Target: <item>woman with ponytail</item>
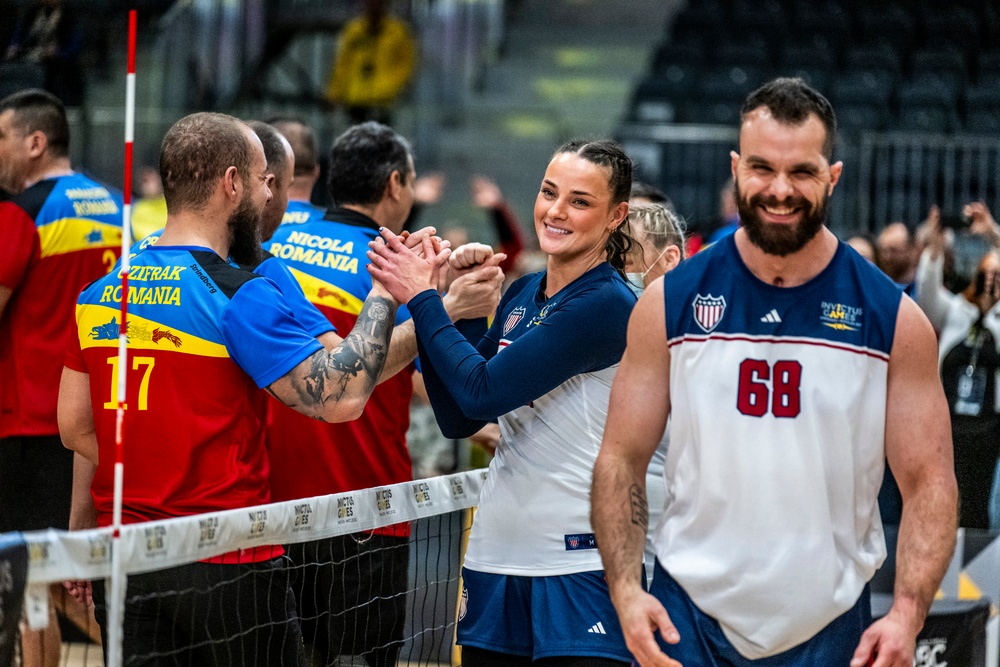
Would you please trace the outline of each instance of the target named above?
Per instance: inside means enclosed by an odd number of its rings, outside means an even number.
[[[582,667],[610,667],[631,662],[609,594],[589,517],[591,475],[603,434],[612,380],[624,349],[628,318],[636,299],[623,278],[632,240],[627,229],[633,165],[619,146],[612,141],[571,142],[557,149],[544,174],[534,208],[535,229],[541,250],[547,254],[546,270],[520,279],[509,286],[488,332],[484,320],[450,323],[433,282],[433,261],[419,258],[390,233],[383,234],[387,242],[372,244],[370,272],[402,303],[407,303],[416,327],[425,382],[441,431],[449,438],[465,438],[493,419],[499,421],[502,436],[480,499],[463,568],[464,584],[458,631],[465,667],[515,667],[536,664]],[[464,273],[495,261],[485,245],[460,248],[449,260],[452,268]]]

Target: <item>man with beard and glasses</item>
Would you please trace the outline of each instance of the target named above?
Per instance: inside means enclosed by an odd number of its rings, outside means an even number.
[[[361,308],[354,329],[330,351],[294,319],[290,307],[271,281],[231,265],[226,259],[251,264],[260,253],[259,218],[271,195],[262,143],[246,124],[223,114],[199,113],[181,119],[165,134],[159,163],[169,215],[161,239],[134,257],[127,295],[115,273],[84,288],[77,302],[75,339],[68,352],[60,389],[58,416],[62,442],[92,465],[78,465],[78,474],[91,474],[92,522],[103,527],[111,522],[112,509],[117,373],[128,373],[122,521],[132,523],[269,503],[268,462],[258,388],[314,419],[334,422],[354,419],[361,413],[385,362],[397,304],[377,282]],[[125,661],[145,653],[174,656],[181,664],[302,665],[302,641],[280,546],[260,546],[169,569],[129,577],[124,624]],[[120,299],[128,298],[129,363],[125,369],[117,368]],[[94,596],[102,631],[106,630],[104,582],[94,582]],[[74,511],[90,504],[83,493],[74,496]]]
[[[595,469],[592,497],[593,520],[612,596],[631,652],[641,666],[778,666],[831,665],[911,667],[916,639],[951,556],[956,534],[956,490],[947,404],[938,375],[934,331],[914,301],[825,227],[826,204],[840,177],[843,164],[831,162],[837,122],[829,102],[800,79],[781,78],[751,93],[742,107],[739,150],[730,156],[743,227],[646,288],[630,319],[627,347],[612,389],[607,427]],[[886,458],[896,474],[903,499],[893,608],[872,625],[868,582],[887,554],[877,500]],[[663,468],[668,498],[655,538],[657,563],[650,592],[643,591],[640,566],[647,523],[645,470],[670,416],[670,448]]]

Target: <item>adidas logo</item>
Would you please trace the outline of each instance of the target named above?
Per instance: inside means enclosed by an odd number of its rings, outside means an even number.
[[[601,622],[597,623],[588,630],[588,633],[592,633],[605,635],[607,634]]]
[[[778,313],[774,308],[764,316],[760,318],[760,322],[771,323],[779,323],[782,321]]]

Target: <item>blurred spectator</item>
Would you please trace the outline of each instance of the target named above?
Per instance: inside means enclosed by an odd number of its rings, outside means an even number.
[[[56,95],[67,106],[80,106],[83,101],[83,72],[80,66],[79,57],[83,43],[83,35],[76,13],[61,0],[37,0],[27,7],[17,24],[10,42],[4,54],[4,61],[36,63],[45,69],[45,89]]]
[[[507,256],[499,265],[505,276],[515,272],[519,257],[525,248],[525,238],[520,224],[497,184],[493,180],[481,175],[474,175],[469,179],[470,195],[474,204],[489,213],[497,236],[497,251]],[[415,184],[415,204],[404,228],[411,231],[416,228],[418,216],[425,206],[439,201],[446,185],[445,177],[439,173],[432,173],[426,176],[418,178]],[[441,236],[452,243],[452,247],[456,248],[470,241],[468,230],[460,224],[451,224],[442,229]]]
[[[138,181],[139,198],[132,209],[131,225],[132,241],[140,241],[165,226],[167,215],[167,209],[161,180],[158,168],[146,165],[139,168]]]
[[[506,254],[506,259],[501,262],[499,266],[505,273],[512,270],[525,246],[524,236],[519,223],[511,208],[504,198],[500,189],[492,180],[480,175],[474,175],[469,181],[473,203],[478,207],[489,211],[497,234],[497,240],[499,247],[499,252]]]
[[[877,266],[881,266],[880,256],[878,250],[875,240],[870,234],[864,233],[860,233],[852,235],[845,242],[850,246],[869,262]]]
[[[636,203],[634,199],[630,199],[630,211],[629,218],[632,236],[639,242],[626,262],[626,275],[630,286],[638,296],[649,283],[676,267],[685,256],[685,225],[678,215],[663,203]]]
[[[661,204],[670,212],[676,213],[676,210],[670,198],[661,190],[649,184],[639,181],[633,181],[630,196],[630,205],[641,204]]]
[[[303,223],[321,219],[325,213],[325,209],[312,203],[312,194],[320,175],[319,153],[315,135],[311,127],[299,118],[281,116],[277,116],[264,121],[279,131],[290,144],[294,155],[294,177],[288,190],[288,203],[282,223]]]
[[[913,235],[909,228],[903,222],[894,222],[885,227],[879,235],[877,245],[881,262],[880,268],[894,281],[898,284],[910,287],[915,277],[918,254]],[[907,294],[912,290],[907,289]]]
[[[392,112],[401,93],[413,77],[415,57],[415,43],[408,27],[402,20],[389,14],[387,10],[388,0],[364,0],[364,14],[346,23],[339,36],[336,55],[325,95],[330,103],[343,107],[353,124],[375,119],[383,124],[391,124]]]
[[[3,242],[0,246],[0,532],[74,528],[70,522],[74,454],[61,444],[57,419],[57,406],[63,357],[74,332],[76,298],[82,286],[106,274],[118,259],[122,228],[122,197],[72,169],[69,156],[70,132],[63,103],[48,92],[33,88],[0,99],[0,185],[13,195],[0,205]],[[23,632],[24,664],[58,663],[60,634],[54,615],[57,605],[73,617],[86,617],[86,610],[77,606],[57,585],[47,630]]]
[[[707,244],[712,244],[734,233],[738,229],[740,222],[736,199],[736,189],[734,180],[730,178],[723,185],[719,194],[719,205],[721,225],[708,236]]]
[[[937,207],[932,208],[928,218],[929,243],[920,258],[916,275],[917,299],[935,328],[939,330],[939,360],[942,379],[951,414],[955,465],[960,497],[960,527],[988,529],[991,491],[1000,451],[1000,396],[997,392],[997,380],[1000,367],[1000,229],[987,208],[979,201],[966,206],[964,214],[971,218],[970,232],[989,240],[991,248],[979,262],[971,283],[961,294],[953,294],[944,287],[944,256],[947,239]]]

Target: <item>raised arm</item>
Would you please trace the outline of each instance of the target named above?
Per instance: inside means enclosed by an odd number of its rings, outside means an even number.
[[[602,445],[594,469],[591,499],[591,518],[610,590],[629,649],[640,665],[680,666],[660,651],[653,634],[657,628],[668,642],[676,643],[678,636],[662,604],[644,590],[641,579],[642,557],[648,525],[648,509],[645,484],[646,470],[663,434],[670,410],[669,387],[670,358],[666,338],[663,280],[656,280],[644,293],[634,308],[629,324],[626,350],[612,386],[609,409]]]
[[[946,241],[940,222],[940,212],[936,206],[931,208],[923,227],[927,236],[927,245],[920,255],[916,276],[916,296],[917,302],[935,328],[939,330],[943,328],[952,299],[957,297],[949,292],[944,286],[944,256]]]
[[[499,302],[504,273],[496,266],[503,257],[501,254],[498,259],[492,261],[487,265],[476,268],[453,281],[448,292],[442,300],[449,319],[454,322],[460,320],[486,318],[494,313]],[[404,369],[416,358],[418,351],[414,321],[411,319],[396,326],[393,332],[387,359],[379,381],[384,381]]]
[[[889,465],[895,475],[902,496],[903,506],[898,542],[894,601],[889,613],[865,631],[850,667],[912,667],[916,639],[951,558],[955,544],[957,524],[957,488],[953,464],[953,453],[948,406],[937,369],[937,348],[933,331],[927,319],[912,300],[904,296],[900,304],[888,371],[885,447]]]

